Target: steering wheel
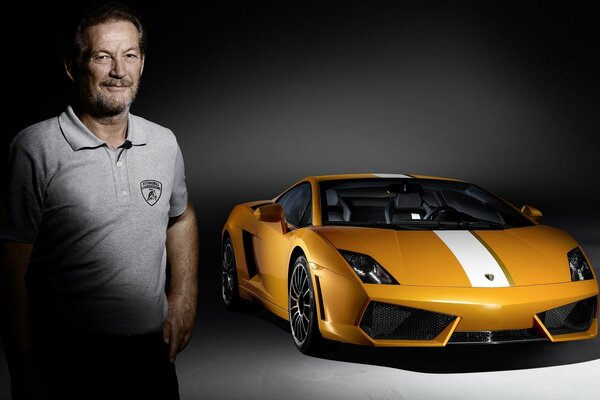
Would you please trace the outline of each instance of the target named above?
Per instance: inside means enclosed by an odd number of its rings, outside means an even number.
[[[441,214],[449,212],[457,212],[459,211],[450,206],[441,206],[432,210],[427,214],[425,215],[423,219],[426,220],[434,220]]]

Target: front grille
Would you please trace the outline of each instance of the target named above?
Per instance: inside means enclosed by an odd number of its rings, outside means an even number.
[[[546,328],[552,335],[556,335],[581,332],[587,331],[590,327],[596,310],[597,298],[591,297],[586,299],[571,303],[536,314]]]
[[[444,314],[418,309],[378,302],[371,302],[367,308],[361,320],[360,327],[366,333],[373,339],[395,340],[432,340],[440,334],[456,317],[451,315]]]
[[[519,330],[485,331],[455,332],[451,337],[449,343],[485,343],[489,344],[494,343],[504,343],[526,341],[532,341],[547,340],[546,338],[536,335],[532,329],[521,329]]]

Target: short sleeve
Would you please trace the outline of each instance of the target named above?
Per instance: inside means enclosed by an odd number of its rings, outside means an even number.
[[[41,173],[32,154],[18,142],[13,141],[10,148],[5,183],[2,187],[2,198],[0,204],[0,239],[33,244],[36,239],[43,216],[43,209],[44,187]]]
[[[188,201],[188,197],[185,179],[185,173],[183,157],[179,145],[177,145],[177,153],[174,167],[173,186],[170,201],[169,217],[176,217],[182,214],[186,209]]]

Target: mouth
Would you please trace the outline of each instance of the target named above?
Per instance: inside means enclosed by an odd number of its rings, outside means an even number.
[[[128,90],[131,87],[128,85],[103,85],[104,89],[105,88],[109,91],[120,92]]]
[[[133,83],[127,79],[122,80],[112,79],[101,83],[101,85],[110,89],[121,89],[130,87]]]

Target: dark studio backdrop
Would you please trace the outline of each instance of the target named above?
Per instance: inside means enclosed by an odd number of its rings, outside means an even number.
[[[188,190],[200,221],[201,249],[200,277],[202,310],[219,302],[219,234],[230,208],[240,202],[274,197],[300,178],[315,174],[371,172],[421,174],[452,177],[474,182],[520,206],[526,203],[540,208],[545,215],[541,222],[563,227],[584,243],[600,244],[600,173],[598,136],[600,124],[600,36],[597,29],[600,16],[592,1],[553,3],[549,2],[367,1],[238,1],[228,0],[185,2],[156,0],[131,2],[144,16],[149,27],[149,45],[141,89],[131,112],[173,129],[178,138],[185,159]],[[3,120],[9,123],[2,134],[4,155],[11,137],[29,124],[57,115],[66,105],[68,83],[62,67],[61,43],[64,26],[86,2],[72,3],[57,1],[40,6],[20,1],[2,15],[16,27],[3,24]],[[592,263],[599,267],[600,253],[592,253]]]
[[[215,1],[183,2],[130,2],[143,14],[149,27],[149,45],[142,85],[133,112],[173,129],[184,153],[189,193],[201,223],[203,273],[208,278],[218,271],[207,263],[218,246],[220,228],[232,206],[238,202],[272,197],[306,175],[353,172],[411,173],[453,177],[475,182],[518,205],[533,204],[545,213],[544,222],[566,227],[579,239],[600,239],[600,176],[598,137],[600,122],[600,42],[597,25],[600,15],[591,1],[555,4],[546,2],[366,1],[333,2],[319,1]],[[7,27],[4,60],[4,120],[10,122],[2,137],[6,143],[23,127],[61,112],[67,102],[67,82],[62,65],[61,43],[65,25],[86,3],[53,2],[39,7],[23,2],[14,5],[15,28]]]

